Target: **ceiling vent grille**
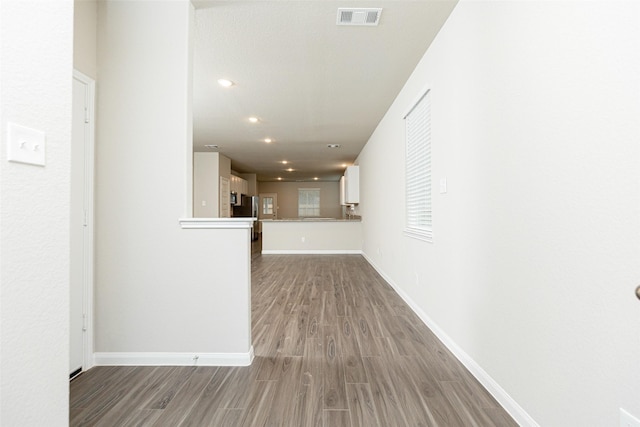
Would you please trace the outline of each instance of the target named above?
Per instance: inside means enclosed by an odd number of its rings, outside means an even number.
[[[337,25],[343,25],[374,26],[378,25],[382,9],[383,8],[339,8],[337,16]]]

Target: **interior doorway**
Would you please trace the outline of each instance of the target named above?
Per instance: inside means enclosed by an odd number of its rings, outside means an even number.
[[[89,77],[74,70],[73,75],[72,115],[71,168],[70,232],[71,236],[70,247],[70,342],[69,371],[71,379],[92,366],[91,358],[93,351],[92,318],[93,308],[93,245],[94,225],[93,221],[94,181],[94,115],[95,81]]]
[[[262,193],[259,196],[260,198],[259,219],[277,219],[278,206],[277,201],[277,193]]]

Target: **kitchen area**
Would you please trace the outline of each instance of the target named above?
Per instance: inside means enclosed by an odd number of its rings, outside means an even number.
[[[259,226],[257,221],[258,209],[257,179],[255,174],[239,174],[231,171],[231,159],[217,152],[194,152],[193,157],[193,218],[231,218],[235,217],[248,218],[256,218],[253,223],[251,234],[252,241],[258,240]]]
[[[328,181],[284,182],[272,181],[258,182],[256,174],[243,174],[231,170],[231,159],[218,152],[195,152],[193,166],[193,208],[194,218],[225,218],[238,217],[255,218],[251,232],[252,241],[261,241],[261,254],[324,254],[361,253],[362,243],[361,218],[356,214],[355,207],[359,202],[359,166],[348,166],[339,181]],[[316,195],[311,208],[301,208],[300,192],[310,192]]]
[[[304,216],[298,215],[284,216],[274,219],[261,221],[262,233],[262,254],[346,254],[361,253],[362,247],[362,240],[361,217],[355,214],[355,206],[360,203],[359,184],[359,166],[348,166],[339,182],[332,183],[337,193],[331,196],[333,209],[319,210],[316,215]],[[316,183],[303,183],[308,187],[313,187]],[[327,212],[336,213],[333,215],[326,215]]]

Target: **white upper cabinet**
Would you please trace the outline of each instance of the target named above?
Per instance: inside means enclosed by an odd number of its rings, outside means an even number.
[[[231,175],[231,183],[230,181],[231,192],[233,192],[239,194],[243,194],[247,195],[249,190],[248,181],[235,175]]]
[[[346,168],[344,176],[344,204],[359,204],[359,166],[350,166]],[[342,187],[342,181],[341,183],[341,189]]]

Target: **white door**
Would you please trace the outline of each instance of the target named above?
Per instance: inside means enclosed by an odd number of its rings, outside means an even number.
[[[277,193],[261,193],[259,196],[260,200],[259,215],[259,219],[277,219],[277,213],[278,209],[277,200]]]
[[[222,218],[228,218],[231,216],[230,213],[231,208],[230,201],[230,181],[225,177],[220,176],[220,180],[219,193],[220,191],[219,198],[220,202],[219,215]]]
[[[87,368],[88,350],[91,340],[87,336],[93,281],[93,114],[93,100],[94,82],[89,78],[74,71],[73,82],[73,101],[71,156],[71,195],[70,230],[71,234],[70,249],[70,354],[69,369],[70,375],[74,375]]]

